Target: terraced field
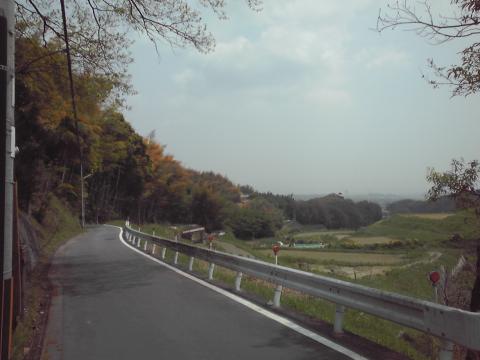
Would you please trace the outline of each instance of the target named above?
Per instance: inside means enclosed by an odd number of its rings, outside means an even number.
[[[282,249],[279,255],[279,262],[283,258],[288,258],[289,261],[296,260],[300,262],[303,261],[313,261],[319,263],[332,263],[355,264],[370,264],[387,265],[398,264],[404,261],[404,256],[397,254],[369,253],[353,252],[337,252],[327,251],[305,250],[292,250]],[[259,252],[263,255],[274,258],[271,250],[260,250]]]
[[[416,214],[403,214],[400,216],[409,217],[414,217],[423,219],[438,220],[442,220],[455,214],[451,213],[418,213]]]

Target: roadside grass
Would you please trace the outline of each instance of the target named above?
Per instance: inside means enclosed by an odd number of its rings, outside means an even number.
[[[181,227],[175,229],[172,225],[165,223],[161,224],[147,224],[139,225],[131,224],[132,227],[136,230],[141,229],[139,230],[145,233],[151,234],[155,233],[156,236],[165,237],[169,239],[173,239],[175,235],[175,234],[179,232]]]
[[[33,344],[34,340],[40,340],[42,329],[42,323],[48,310],[49,293],[48,276],[48,271],[51,258],[59,247],[67,240],[83,232],[78,220],[55,196],[50,196],[48,210],[41,225],[30,219],[30,224],[39,236],[40,257],[36,266],[31,275],[24,292],[24,306],[25,310],[22,318],[20,318],[14,333],[13,342],[13,360],[20,360],[28,357],[30,352],[37,351],[33,347],[42,345],[40,344]]]
[[[125,221],[123,220],[111,220],[106,223],[106,224],[115,226],[122,227],[125,225]]]
[[[461,250],[451,249],[444,251],[438,260],[432,262],[418,263],[405,267],[393,268],[382,276],[364,277],[356,282],[363,285],[414,297],[431,301],[433,300],[433,290],[430,282],[428,278],[430,271],[439,270],[442,265],[448,270],[453,268],[461,254]]]

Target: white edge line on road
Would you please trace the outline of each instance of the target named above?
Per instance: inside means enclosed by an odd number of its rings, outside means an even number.
[[[194,276],[168,264],[133,247],[126,242],[122,237],[123,229],[120,227],[112,225],[106,225],[120,229],[119,238],[123,244],[132,250],[185,277],[229,298],[234,301],[243,305],[260,314],[285,326],[321,344],[347,356],[355,360],[368,360],[368,359],[340,345],[309,330],[286,318],[274,313],[255,304],[239,296],[229,292]]]

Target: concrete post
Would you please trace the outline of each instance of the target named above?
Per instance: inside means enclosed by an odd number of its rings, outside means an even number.
[[[164,260],[166,256],[166,252],[167,248],[163,248],[161,254],[161,259]]]
[[[178,259],[179,253],[177,252],[175,252],[173,264],[174,263],[176,266],[178,262]]]
[[[148,243],[145,239],[144,248],[145,253],[147,251]]]
[[[210,263],[208,271],[208,280],[213,280],[213,276],[215,265],[214,263]]]
[[[443,340],[441,344],[441,348],[439,352],[439,360],[453,360],[454,350],[454,344],[450,341]]]
[[[190,257],[188,267],[188,271],[192,272],[193,271],[194,257]]]
[[[275,290],[273,301],[273,307],[277,308],[280,307],[280,301],[283,288],[283,286],[282,285],[278,285]]]
[[[155,255],[156,249],[156,244],[153,244],[152,251],[152,255]]]
[[[343,323],[345,308],[344,306],[337,304],[336,305],[335,310],[334,329],[334,334],[342,334],[343,332]]]
[[[241,283],[243,275],[243,273],[238,271],[235,280],[235,291],[237,291],[237,292],[241,291]]]

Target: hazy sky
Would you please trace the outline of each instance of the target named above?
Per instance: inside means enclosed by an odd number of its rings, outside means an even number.
[[[438,63],[447,65],[455,63],[462,44],[431,45],[411,32],[396,30],[379,34],[374,31],[378,11],[387,1],[361,0],[264,0],[263,12],[251,12],[240,0],[228,8],[229,21],[221,21],[211,18],[208,23],[217,40],[216,51],[205,56],[192,49],[171,49],[166,45],[160,48],[160,58],[148,41],[139,38],[132,49],[135,60],[131,67],[132,80],[138,94],[128,99],[131,108],[126,117],[142,135],[156,129],[157,140],[185,166],[199,170],[211,170],[226,175],[235,183],[250,184],[262,191],[303,194],[336,192],[363,193],[375,192],[405,194],[423,192],[428,188],[425,179],[427,166],[446,170],[451,159],[462,157],[469,160],[479,159],[480,105],[479,96],[450,98],[450,89],[433,90],[420,76],[428,72],[427,59],[433,57]],[[445,0],[444,9],[450,9],[449,0]]]

